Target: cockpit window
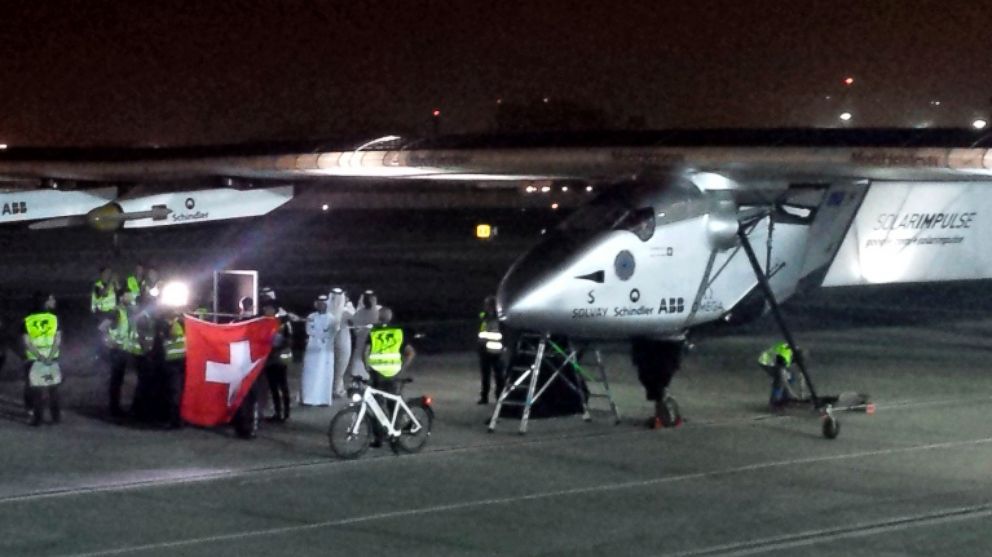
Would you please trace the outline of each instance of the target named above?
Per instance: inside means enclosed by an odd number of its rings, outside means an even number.
[[[577,210],[559,225],[558,230],[568,235],[581,235],[613,230],[626,230],[636,233],[641,240],[646,241],[652,237],[656,227],[700,216],[707,212],[706,200],[695,187],[676,185],[662,189],[646,184],[619,184],[611,191],[603,194]]]
[[[603,196],[595,199],[591,202],[577,210],[559,225],[559,230],[566,232],[596,232],[613,229],[617,223],[624,219],[630,211],[630,207],[626,204],[624,198]]]
[[[617,230],[626,230],[634,233],[640,240],[645,241],[649,240],[654,234],[656,224],[654,208],[650,207],[644,207],[639,209],[628,212],[613,228]]]

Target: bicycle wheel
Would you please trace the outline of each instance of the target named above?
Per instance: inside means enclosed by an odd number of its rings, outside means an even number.
[[[406,400],[410,413],[402,413],[397,419],[397,428],[402,433],[394,442],[394,447],[402,452],[413,453],[420,451],[426,444],[430,436],[433,418],[433,410],[421,398]],[[420,425],[419,429],[415,424],[411,414]]]
[[[358,458],[368,449],[372,435],[369,420],[364,417],[360,423],[356,424],[359,414],[360,406],[349,406],[336,414],[330,423],[328,434],[331,449],[339,458],[350,459]]]

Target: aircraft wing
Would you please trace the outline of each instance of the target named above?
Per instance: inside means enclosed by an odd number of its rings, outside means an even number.
[[[353,179],[505,182],[509,188],[528,180],[575,180],[607,185],[633,175],[685,177],[706,193],[730,196],[741,210],[770,204],[806,206],[821,215],[810,225],[823,232],[810,241],[805,272],[830,264],[823,284],[838,285],[904,281],[949,280],[992,277],[992,259],[984,248],[992,234],[992,151],[986,138],[965,130],[892,131],[810,130],[740,132],[713,130],[705,132],[610,135],[595,140],[551,135],[540,141],[483,141],[479,138],[406,144],[391,136],[347,148],[275,147],[246,152],[218,149],[203,152],[158,150],[103,153],[82,151],[65,154],[11,150],[0,154],[0,181],[37,186],[59,180],[85,184],[129,183],[152,184],[164,191],[160,204],[149,198],[127,211],[167,206],[174,222],[191,200],[197,211],[200,205],[190,191],[176,191],[194,184],[214,184],[219,179],[289,183],[309,182],[332,187]],[[210,193],[214,197],[254,204],[251,190]],[[44,195],[40,190],[0,194],[0,202],[11,196]],[[272,205],[284,192],[270,192],[257,202]],[[127,223],[131,226],[164,221],[159,218]],[[840,194],[847,204],[834,205]],[[100,195],[88,189],[82,196]],[[811,189],[819,192],[808,202]]]

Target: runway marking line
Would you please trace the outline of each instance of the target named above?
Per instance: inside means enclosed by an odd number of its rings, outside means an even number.
[[[843,454],[766,462],[718,470],[560,490],[497,498],[492,498],[378,513],[324,521],[169,541],[129,546],[80,553],[66,554],[61,557],[96,557],[118,555],[285,534],[428,514],[594,493],[656,486],[666,484],[725,476],[776,468],[924,451],[954,448],[966,448],[992,444],[992,436],[973,440],[948,442]],[[929,515],[899,517],[875,524],[797,534],[797,540],[768,538],[766,545],[775,543],[807,545],[827,540],[825,536],[833,532],[839,537],[871,534],[867,530],[883,528],[906,528],[914,524],[925,524],[929,521],[975,518],[992,513],[992,503],[975,507],[938,511]],[[747,548],[747,541],[734,544],[696,551],[724,552],[733,550],[757,552],[771,550],[757,547]],[[707,553],[690,553],[674,555],[693,556]]]
[[[663,554],[664,557],[702,557],[709,556],[740,557],[837,541],[843,539],[865,537],[903,530],[918,526],[932,526],[969,520],[975,520],[992,516],[992,503],[938,510],[930,513],[903,516],[827,529],[810,530],[755,540],[747,540],[680,552]]]

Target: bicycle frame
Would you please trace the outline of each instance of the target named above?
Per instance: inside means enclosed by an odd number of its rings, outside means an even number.
[[[378,390],[366,385],[363,390],[360,409],[351,434],[356,435],[361,424],[369,408],[372,414],[386,431],[387,435],[391,438],[398,438],[402,433],[394,427],[401,408],[413,423],[412,433],[418,432],[422,427],[401,396]],[[386,414],[376,398],[377,395],[395,402],[391,419],[387,418]]]

